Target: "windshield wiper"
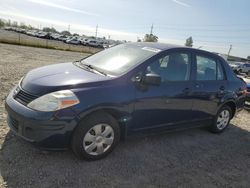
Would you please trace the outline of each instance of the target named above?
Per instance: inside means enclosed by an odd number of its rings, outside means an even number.
[[[103,72],[105,71],[102,71],[96,67],[92,65],[83,63],[79,61],[75,61],[77,62],[79,66],[86,68],[92,72],[94,72],[94,71],[106,76],[107,76],[107,73]]]

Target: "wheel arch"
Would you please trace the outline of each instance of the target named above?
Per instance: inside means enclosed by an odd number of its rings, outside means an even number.
[[[233,118],[236,112],[236,107],[237,109],[236,104],[233,100],[227,100],[229,101],[225,101],[222,105],[221,104],[219,109],[224,106],[225,106],[225,105],[230,107],[232,111],[232,115],[231,120]]]
[[[104,107],[102,108],[92,109],[87,111],[80,114],[78,123],[76,127],[74,128],[73,133],[78,126],[81,121],[96,113],[107,113],[113,117],[117,122],[119,126],[120,130],[120,136],[121,140],[124,140],[126,138],[127,134],[127,122],[123,121],[125,117],[126,118],[131,116],[127,113],[120,111],[120,110],[108,107]]]

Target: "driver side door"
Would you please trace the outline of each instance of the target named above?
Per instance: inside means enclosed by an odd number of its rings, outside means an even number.
[[[152,73],[157,74],[161,76],[161,82],[159,86],[149,85],[142,83],[136,88],[136,99],[134,108],[133,121],[133,130],[136,131],[147,129],[162,128],[178,126],[191,120],[192,116],[192,95],[191,97],[192,88],[191,79],[190,79],[192,63],[191,59],[191,53],[188,51],[182,50],[180,51],[176,51],[170,52],[165,54],[160,57],[153,59],[146,67],[143,74]]]

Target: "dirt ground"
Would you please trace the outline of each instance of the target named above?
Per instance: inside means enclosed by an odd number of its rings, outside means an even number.
[[[130,187],[147,187],[151,188],[156,187],[250,187],[250,113],[244,110],[231,123],[230,127],[222,134],[213,134],[204,129],[195,129],[158,135],[138,137],[134,137],[120,143],[113,153],[103,160],[93,162],[81,161],[75,158],[71,151],[58,152],[44,151],[40,150],[18,138],[10,132],[6,122],[6,113],[4,109],[4,100],[10,89],[17,83],[19,79],[31,69],[45,65],[62,62],[67,62],[79,59],[85,55],[81,53],[61,51],[2,44],[0,43],[0,134],[0,187],[52,187]]]

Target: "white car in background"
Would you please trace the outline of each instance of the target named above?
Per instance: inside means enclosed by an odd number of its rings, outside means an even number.
[[[66,40],[66,43],[71,44],[81,44],[80,40],[79,40],[76,38],[73,38]]]
[[[93,39],[89,39],[86,43],[86,45],[93,47],[97,47],[102,48],[103,46],[101,42]]]
[[[245,63],[239,66],[237,71],[240,73],[244,73],[248,74],[249,77],[250,75],[250,63]]]

